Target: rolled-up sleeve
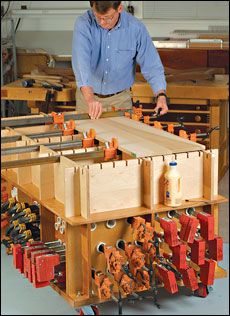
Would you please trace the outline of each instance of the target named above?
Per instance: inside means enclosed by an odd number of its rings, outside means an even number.
[[[164,68],[161,61],[160,57],[153,43],[151,38],[146,29],[145,25],[140,25],[139,34],[138,33],[137,53],[136,62],[140,65],[142,74],[151,86],[152,90],[156,94],[161,90],[166,90],[166,82],[164,72]]]
[[[88,86],[92,86],[90,79],[91,78],[90,59],[92,46],[91,41],[91,36],[89,28],[86,23],[81,16],[75,23],[74,28],[72,44],[72,66],[76,79],[77,87]]]

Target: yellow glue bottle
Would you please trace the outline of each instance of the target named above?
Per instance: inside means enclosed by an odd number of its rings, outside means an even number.
[[[182,200],[181,181],[181,176],[178,170],[177,166],[177,162],[173,161],[169,163],[169,167],[167,171],[164,176],[164,203],[166,206],[170,206],[174,207],[178,206],[182,204]]]

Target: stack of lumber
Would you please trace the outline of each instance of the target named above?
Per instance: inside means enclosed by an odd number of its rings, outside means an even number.
[[[62,87],[68,86],[69,82],[74,81],[75,79],[73,72],[71,68],[53,68],[39,65],[37,69],[32,70],[30,74],[27,74],[23,75],[24,80],[25,79],[34,79],[36,84],[40,85],[45,83],[51,85]]]

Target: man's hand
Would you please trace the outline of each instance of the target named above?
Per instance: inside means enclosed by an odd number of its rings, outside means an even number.
[[[164,96],[159,96],[157,99],[156,107],[155,107],[153,111],[155,111],[157,113],[160,108],[162,108],[162,109],[159,114],[159,115],[163,115],[167,113],[168,109],[166,97]]]
[[[82,88],[81,86],[81,91],[86,102],[88,106],[88,112],[91,119],[98,119],[100,116],[102,112],[102,104],[94,99],[94,92],[91,86],[83,86]]]
[[[96,101],[92,101],[88,103],[88,104],[89,111],[88,112],[91,119],[98,119],[100,116],[102,112],[102,104],[100,102]]]

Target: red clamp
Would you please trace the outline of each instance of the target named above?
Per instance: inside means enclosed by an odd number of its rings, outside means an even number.
[[[39,251],[40,252],[45,249],[47,252],[47,248],[42,242],[40,245],[34,246],[29,246],[24,248],[24,262],[23,260],[24,266],[24,276],[28,278],[28,279],[31,283],[33,282],[32,277],[32,273],[31,256],[33,252],[35,252]]]
[[[174,124],[168,124],[167,127],[167,131],[170,133],[174,134]]]
[[[124,259],[123,257],[118,250],[114,247],[112,247],[104,246],[104,252],[107,263],[107,268],[110,273],[113,274],[120,272],[124,263]]]
[[[197,215],[198,220],[199,218],[200,224],[200,234],[205,240],[209,241],[214,239],[214,216],[210,214],[203,212],[199,212]]]
[[[156,249],[152,243],[150,242],[148,242],[144,241],[143,244],[142,248],[145,254],[145,261],[148,265],[152,263],[150,262],[153,262],[156,256]]]
[[[195,235],[199,222],[197,218],[182,214],[179,219],[179,220],[181,224],[181,228],[179,236],[180,236],[180,239],[189,243],[193,243],[195,236]]]
[[[191,249],[191,254],[190,252],[191,259],[195,264],[199,265],[199,266],[204,264],[205,256],[205,241],[201,239],[197,240],[196,238],[193,243],[189,245]]]
[[[150,277],[148,272],[144,270],[138,270],[135,277],[137,281],[136,284],[136,290],[139,291],[146,291],[150,289]]]
[[[180,242],[178,238],[177,231],[177,225],[175,221],[167,218],[166,217],[164,218],[160,218],[160,226],[163,228],[164,232],[164,241],[171,247],[172,247],[176,246],[180,244]]]
[[[51,116],[53,117],[53,124],[58,126],[60,130],[62,130],[64,136],[71,135],[75,134],[74,133],[75,126],[75,122],[74,120],[70,120],[67,122],[65,122],[64,117],[64,113],[61,113],[51,112]]]
[[[82,147],[85,148],[94,147],[94,142],[96,134],[95,130],[94,129],[90,129],[86,135],[83,132]]]
[[[194,291],[198,289],[199,288],[198,283],[198,282],[195,271],[192,267],[188,267],[188,268],[181,270],[180,271],[180,272],[182,275],[183,282],[185,287],[189,288],[192,291]]]
[[[146,223],[146,221],[144,218],[140,217],[134,217],[134,219],[131,225],[133,230],[133,236],[134,240],[136,240],[142,242],[145,240],[148,241],[152,239],[153,237],[153,230],[154,230],[150,223]]]
[[[150,125],[150,116],[146,115],[144,117],[144,123]]]
[[[181,130],[179,132],[179,136],[186,139],[190,139],[190,140],[195,142],[197,141],[197,137],[196,133],[191,133],[190,135],[185,132],[187,131]]]
[[[41,281],[38,280],[37,273],[37,269],[36,258],[40,256],[43,256],[48,254],[52,254],[52,252],[49,248],[41,250],[36,251],[31,254],[31,264],[32,282],[34,287],[37,288],[44,287],[49,285],[49,280]],[[43,270],[43,266],[42,266],[39,268]],[[60,255],[55,254],[58,256]]]
[[[108,145],[106,142],[106,145],[104,149],[104,157],[105,161],[107,161],[113,159],[117,159],[117,152],[118,146],[118,142],[116,138],[112,138],[111,142]]]
[[[214,260],[210,259],[205,259],[205,263],[200,267],[200,279],[203,284],[208,286],[213,285],[214,281],[215,273],[215,266],[216,262]]]
[[[35,259],[35,263],[37,280],[39,282],[48,282],[54,279],[54,268],[55,266],[60,264],[60,258],[59,254],[44,254],[39,256],[38,255]]]
[[[185,269],[187,268],[186,255],[186,245],[181,243],[182,244],[176,245],[178,246],[171,247],[172,251],[172,262],[177,268],[178,269]]]
[[[135,285],[134,281],[128,275],[123,272],[119,272],[114,275],[114,279],[118,284],[120,288],[124,293],[125,295],[129,295],[133,292]]]
[[[137,121],[139,121],[139,116],[137,114],[133,113],[132,115],[131,113],[131,119]]]
[[[13,264],[16,269],[20,269],[18,270],[22,273],[24,272],[23,257],[23,250],[22,245],[18,244],[14,244],[12,247],[13,257]]]
[[[179,136],[186,139],[189,139],[189,137],[185,130],[179,130]]]
[[[178,292],[178,286],[176,280],[175,274],[172,271],[168,270],[164,267],[160,265],[157,266],[157,267],[159,275],[161,280],[164,284],[164,288],[170,293],[173,294]]]
[[[56,125],[56,124],[59,125],[64,123],[64,113],[61,113],[51,112],[51,114],[50,114],[53,118],[53,124]]]
[[[143,114],[142,111],[142,106],[138,107],[134,107],[136,106],[132,107],[133,113],[137,116],[137,120],[139,121]]]
[[[63,132],[64,137],[65,136],[69,135],[73,135],[74,133],[75,126],[75,122],[74,120],[70,120],[64,123],[62,128],[61,128]]]
[[[163,130],[163,127],[161,123],[157,121],[154,121],[154,127],[159,129]]]
[[[190,136],[190,141],[196,142],[197,140],[197,134],[195,133],[191,133]]]
[[[96,274],[95,272],[94,282],[95,280],[95,285],[97,286],[98,290],[98,295],[100,299],[110,299],[112,294],[111,291],[112,283],[106,275],[101,272],[97,272]]]
[[[129,259],[130,269],[134,276],[136,276],[137,271],[143,268],[145,264],[145,255],[141,250],[141,249],[134,245],[125,243],[125,253],[128,259]]]
[[[219,236],[215,236],[213,240],[208,241],[209,253],[209,258],[211,258],[216,261],[220,261],[223,260],[223,238]]]
[[[125,117],[130,119],[131,117],[131,116],[130,112],[125,112],[124,115]]]

